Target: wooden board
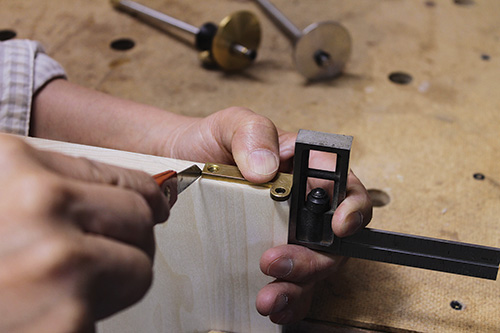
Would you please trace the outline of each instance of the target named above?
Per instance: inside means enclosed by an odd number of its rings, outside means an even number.
[[[355,136],[350,165],[368,188],[381,191],[391,199],[387,206],[376,208],[372,227],[383,229],[500,247],[500,166],[500,142],[498,135],[500,120],[500,19],[500,2],[496,0],[469,1],[469,5],[455,4],[461,1],[391,0],[332,0],[272,0],[300,29],[313,22],[330,19],[339,20],[350,31],[353,41],[353,53],[345,74],[337,80],[312,84],[306,82],[295,70],[291,60],[292,48],[290,43],[250,1],[212,0],[142,0],[146,4],[197,26],[207,21],[217,22],[234,10],[249,9],[259,16],[263,29],[263,38],[257,62],[245,72],[227,74],[202,68],[192,47],[167,34],[111,9],[107,1],[98,0],[57,1],[3,0],[0,15],[0,29],[9,28],[16,30],[19,38],[41,39],[49,53],[66,67],[70,80],[86,86],[188,115],[205,116],[227,106],[238,105],[248,107],[272,119],[278,126],[288,130],[309,129]],[[500,327],[500,283],[394,266],[351,260],[334,284],[320,291],[309,317],[318,321],[347,323],[353,326],[400,330],[452,332],[495,331]],[[122,53],[109,48],[109,42],[122,37],[132,38],[137,44],[133,49]],[[398,85],[388,80],[389,73],[403,70],[414,78],[408,85]],[[466,305],[463,311],[453,310],[449,304],[455,299]],[[484,173],[485,180],[474,180],[474,173]]]
[[[269,189],[206,179],[200,179],[181,194],[168,221],[155,227],[157,249],[155,257],[153,285],[145,298],[137,305],[101,323],[98,331],[103,333],[166,332],[206,332],[212,329],[234,332],[279,332],[281,328],[257,313],[255,303],[257,293],[270,279],[260,272],[259,259],[263,252],[274,245],[286,243],[288,202],[277,202],[270,199]],[[145,171],[152,174],[171,169],[179,170],[194,163],[126,152],[43,140],[33,139],[29,141],[41,148],[63,152],[75,156],[81,156],[116,165]]]

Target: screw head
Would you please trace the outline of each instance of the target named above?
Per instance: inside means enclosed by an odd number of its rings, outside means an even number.
[[[323,213],[329,210],[330,206],[329,207],[330,202],[328,193],[322,188],[315,188],[309,192],[307,197],[306,208],[315,213]]]

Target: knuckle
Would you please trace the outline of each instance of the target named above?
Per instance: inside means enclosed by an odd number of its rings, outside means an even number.
[[[250,115],[252,115],[257,114],[249,108],[237,106],[233,106],[220,111],[219,112],[219,113],[224,115],[228,115],[231,117],[235,116],[235,114]]]
[[[317,260],[313,258],[309,263],[309,274],[313,276],[317,275],[321,270],[322,268],[321,264]]]
[[[61,213],[65,203],[72,197],[68,187],[63,180],[48,173],[27,173],[18,184],[18,191],[23,194],[19,198],[22,206],[26,212],[43,216]]]
[[[6,135],[2,135],[0,141],[0,164],[5,171],[4,167],[15,165],[19,159],[19,158],[23,152],[26,153],[32,148],[28,144],[21,140],[17,138]]]
[[[111,172],[106,172],[107,165],[93,160],[85,157],[78,157],[77,159],[79,163],[82,167],[81,172],[86,173],[83,178],[88,178],[100,183],[104,183],[112,185],[117,185],[120,181],[119,175],[115,173]]]
[[[246,125],[252,127],[264,127],[269,128],[273,130],[277,130],[273,122],[268,118],[264,116],[258,114],[251,111],[251,114],[248,115]]]
[[[35,258],[36,271],[43,276],[51,280],[55,278],[64,280],[71,277],[71,273],[77,271],[76,266],[81,265],[83,256],[73,239],[66,234],[62,234],[54,231],[51,235],[44,239],[43,242],[39,242],[36,247]]]
[[[233,106],[235,107],[230,107],[221,111],[219,111],[218,115],[224,118],[226,117],[230,117],[234,119],[236,118],[240,118],[244,119],[243,124],[246,126],[256,126],[260,127],[263,126],[275,129],[275,125],[270,119],[255,112],[250,109],[243,107],[239,107]]]
[[[278,142],[278,133],[276,128],[272,121],[267,118],[261,116],[257,116],[259,117],[250,120],[245,124],[243,125],[244,131],[249,137],[254,136],[256,141],[256,142],[260,142],[263,137],[270,142]]]
[[[319,257],[314,254],[313,255],[309,262],[309,268],[308,277],[314,277],[314,279],[321,279],[327,275],[335,269],[335,260],[331,258],[327,258]]]

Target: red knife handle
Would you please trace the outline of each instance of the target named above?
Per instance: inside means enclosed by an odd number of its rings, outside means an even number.
[[[153,177],[157,183],[161,190],[167,197],[171,208],[177,200],[177,171],[169,170],[155,175]]]

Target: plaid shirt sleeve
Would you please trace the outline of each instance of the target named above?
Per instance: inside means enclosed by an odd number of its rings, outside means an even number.
[[[23,135],[29,135],[29,126],[32,102],[33,97],[39,89],[51,80],[55,78],[66,77],[64,70],[57,62],[45,54],[44,50],[40,43],[28,40],[9,40],[0,43],[0,131],[5,132]]]

